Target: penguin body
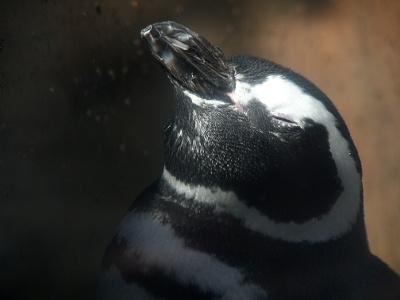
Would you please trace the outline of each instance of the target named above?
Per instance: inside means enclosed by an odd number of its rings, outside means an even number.
[[[149,43],[153,54],[170,79],[174,87],[176,105],[164,128],[165,167],[162,175],[136,199],[122,221],[104,256],[98,290],[98,299],[400,299],[400,277],[369,251],[363,216],[361,163],[344,121],[326,95],[305,78],[288,69],[269,61],[249,56],[234,56],[226,60],[221,51],[200,36],[183,26],[172,22],[163,22],[148,26],[141,33]]]

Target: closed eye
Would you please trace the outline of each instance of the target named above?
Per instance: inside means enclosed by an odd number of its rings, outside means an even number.
[[[280,113],[273,113],[272,116],[275,120],[280,121],[282,123],[286,123],[288,125],[295,125],[298,123],[295,120],[288,115]]]

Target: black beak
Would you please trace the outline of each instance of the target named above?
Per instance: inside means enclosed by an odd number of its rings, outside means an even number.
[[[233,91],[235,87],[234,69],[228,64],[224,55],[221,50],[196,33],[181,25],[170,21],[152,24],[148,26],[141,31],[141,36],[144,37],[150,46],[153,55],[161,65],[166,72],[173,84],[178,84],[189,91],[196,94],[210,98],[220,93],[229,93]]]

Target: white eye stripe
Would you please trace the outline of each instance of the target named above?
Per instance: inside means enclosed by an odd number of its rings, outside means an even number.
[[[235,94],[236,93],[241,105],[244,106],[252,100],[257,98],[272,114],[272,115],[282,119],[286,119],[301,125],[303,119],[309,118],[317,122],[320,120],[327,120],[326,115],[328,113],[324,105],[309,95],[305,93],[294,83],[280,76],[270,76],[267,80],[262,83],[253,86],[245,82],[237,81]]]

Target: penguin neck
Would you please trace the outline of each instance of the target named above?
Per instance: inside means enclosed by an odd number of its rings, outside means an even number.
[[[254,207],[248,205],[243,201],[232,191],[225,191],[217,187],[211,188],[200,185],[186,183],[178,179],[165,167],[161,180],[162,186],[167,187],[168,193],[172,195],[171,199],[185,199],[185,206],[191,205],[195,207],[211,207],[216,214],[228,215],[240,221],[243,225],[247,229],[261,234],[270,238],[288,242],[293,242],[298,243],[302,242],[317,243],[339,238],[354,230],[365,232],[365,227],[363,217],[362,196],[362,192],[357,196],[361,197],[357,199],[347,199],[346,195],[342,196],[327,214],[313,218],[308,221],[300,223],[292,222],[278,222],[272,219]],[[365,233],[363,233],[360,238],[366,240]]]

